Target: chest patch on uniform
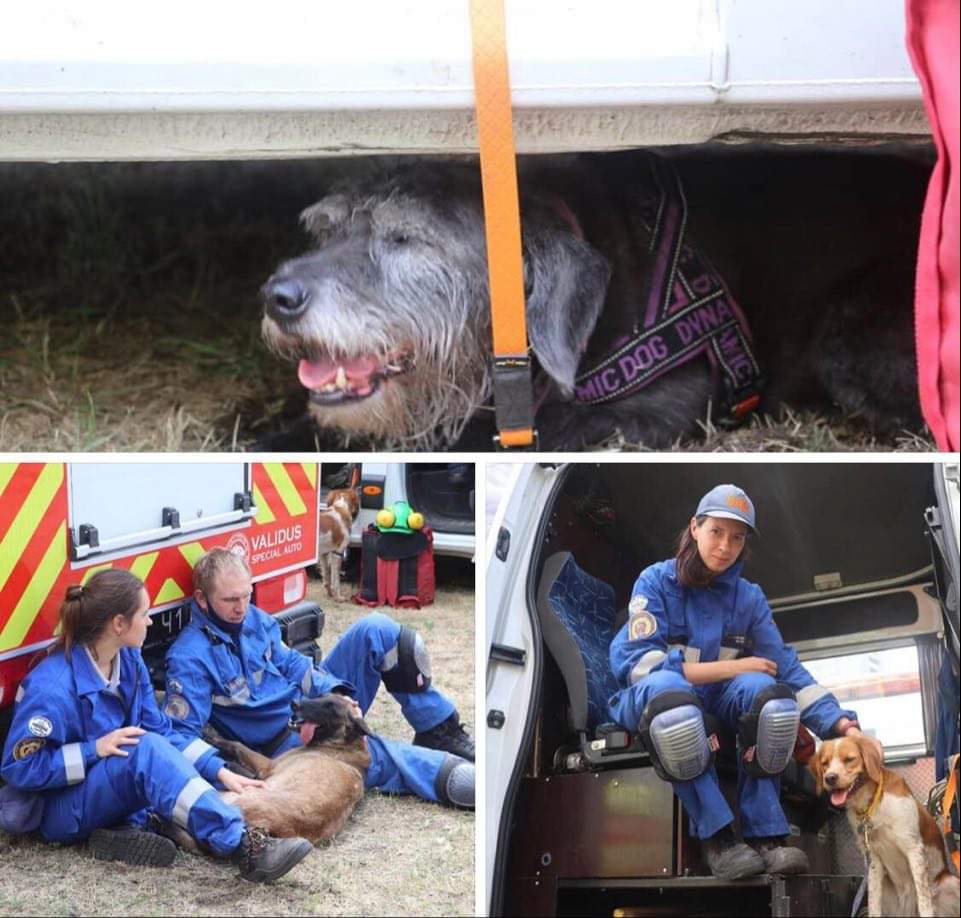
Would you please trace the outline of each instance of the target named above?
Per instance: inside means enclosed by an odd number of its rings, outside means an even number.
[[[648,598],[639,594],[632,597],[629,604],[629,639],[633,641],[648,638],[656,632],[657,622],[654,616],[647,610]]]
[[[51,721],[47,718],[43,716],[32,717],[29,722],[28,729],[30,733],[37,737],[44,738],[48,737],[51,733],[53,728]]]
[[[26,738],[19,741],[13,748],[13,756],[16,761],[20,761],[37,752],[45,746],[47,740],[40,738]]]
[[[183,720],[189,715],[190,711],[189,703],[183,696],[175,694],[168,696],[164,710],[168,717],[179,720]]]

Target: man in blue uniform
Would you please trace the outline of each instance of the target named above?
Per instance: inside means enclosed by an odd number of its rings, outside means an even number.
[[[614,719],[631,731],[639,730],[660,776],[671,782],[689,815],[692,833],[702,840],[702,849],[714,874],[730,880],[759,873],[800,873],[809,870],[803,851],[780,844],[790,829],[779,801],[779,775],[786,767],[794,751],[799,721],[821,737],[860,732],[855,712],[841,709],[835,696],[816,682],[781,637],[761,588],[740,577],[742,563],[738,560],[750,530],[756,532],[754,506],[744,491],[733,485],[720,485],[705,495],[682,538],[677,557],[647,567],[636,580],[629,606],[629,619],[613,639],[609,661],[621,689],[610,702]],[[751,845],[737,842],[730,827],[734,817],[718,785],[705,711],[738,737],[738,795],[742,833]]]
[[[241,556],[216,548],[201,558],[194,569],[195,592],[191,621],[168,651],[165,711],[176,728],[193,741],[184,753],[205,763],[201,773],[212,776],[224,763],[215,753],[204,759],[211,748],[199,737],[208,722],[227,739],[237,740],[271,758],[301,744],[299,736],[288,729],[292,701],[329,692],[348,694],[366,714],[382,682],[400,704],[405,717],[416,731],[413,745],[375,737],[368,738],[371,760],[365,786],[388,792],[409,793],[455,806],[474,807],[474,743],[462,728],[452,702],[431,686],[430,660],[422,639],[414,630],[378,613],[366,616],[346,630],[321,667],[283,643],[277,621],[249,603],[252,591],[250,572]]]

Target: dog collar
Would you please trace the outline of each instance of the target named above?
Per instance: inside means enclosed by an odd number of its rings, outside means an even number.
[[[872,816],[876,810],[881,798],[883,790],[883,772],[882,772],[874,795],[870,804],[866,809],[862,810],[856,808],[855,811],[860,824],[864,826],[870,824]]]
[[[642,323],[637,321],[632,335],[621,338],[603,359],[576,377],[574,398],[581,403],[595,405],[618,400],[638,392],[659,377],[698,356],[705,355],[711,364],[716,388],[720,379],[722,408],[716,423],[737,423],[759,405],[762,381],[747,321],[719,275],[687,236],[687,205],[680,178],[668,161],[652,154],[648,158],[652,181],[642,196],[640,218],[649,235],[648,251],[654,256],[654,268],[650,276]]]

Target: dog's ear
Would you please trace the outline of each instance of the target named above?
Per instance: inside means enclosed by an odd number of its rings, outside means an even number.
[[[374,734],[370,729],[363,718],[349,715],[347,725],[345,729],[345,742],[352,742],[363,736],[374,736]]]
[[[880,782],[882,778],[883,759],[875,743],[863,736],[857,736],[856,739],[868,777],[875,782]]]
[[[350,212],[350,205],[348,197],[343,194],[331,194],[301,212],[299,221],[315,240],[321,242],[327,237],[334,226],[346,220]]]
[[[524,261],[527,327],[531,346],[542,367],[557,384],[565,397],[572,397],[577,369],[604,304],[610,273],[610,266],[606,259],[588,243],[566,229],[536,227],[524,235]]]
[[[824,790],[823,783],[823,766],[821,760],[821,756],[826,744],[824,744],[811,758],[808,764],[809,770],[814,778],[816,785],[816,792],[819,796]]]

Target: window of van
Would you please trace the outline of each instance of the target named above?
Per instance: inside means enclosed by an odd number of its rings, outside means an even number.
[[[896,748],[924,749],[926,745],[918,650],[915,645],[850,654],[803,662],[805,666],[815,679],[834,693],[842,706],[857,711],[862,731],[876,737],[888,752]]]

